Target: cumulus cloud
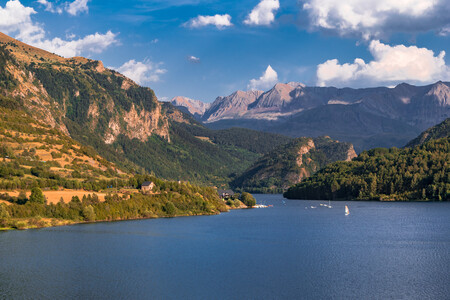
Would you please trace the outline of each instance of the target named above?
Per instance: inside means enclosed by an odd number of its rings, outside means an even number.
[[[161,63],[154,63],[148,60],[141,62],[134,60],[130,60],[122,65],[121,67],[115,69],[119,72],[133,80],[138,84],[142,84],[148,82],[156,82],[160,80],[160,75],[161,75],[167,72],[167,70],[160,68]]]
[[[202,16],[200,15],[195,18],[194,18],[183,24],[186,27],[194,28],[198,28],[210,25],[216,26],[218,29],[222,29],[233,25],[231,22],[231,17],[229,14],[225,14],[221,15],[217,14],[213,16]]]
[[[278,0],[262,0],[257,6],[253,8],[253,9],[244,21],[245,24],[250,25],[270,25],[274,20],[276,11],[279,9],[280,5]]]
[[[35,46],[60,55],[66,57],[80,56],[83,53],[100,53],[107,49],[110,46],[117,43],[116,34],[109,31],[104,34],[97,33],[86,36],[80,39],[64,40],[59,38],[55,38],[50,40],[40,40],[30,41]]]
[[[259,79],[251,79],[250,82],[247,87],[250,90],[265,90],[269,89],[278,82],[278,76],[276,71],[269,65],[265,71]]]
[[[37,2],[41,4],[45,7],[45,10],[50,12],[55,13],[61,14],[63,11],[64,10],[60,7],[56,7],[53,3],[46,0],[38,0]]]
[[[187,58],[189,62],[196,63],[200,63],[200,58],[193,56],[188,56]]]
[[[44,36],[44,32],[42,28],[34,24],[31,20],[31,15],[36,14],[36,12],[33,8],[24,6],[17,0],[12,0],[7,2],[4,8],[0,7],[0,31],[6,34],[18,33],[17,38],[23,38],[32,35],[36,36],[37,38],[41,38]]]
[[[104,34],[97,33],[89,35],[79,39],[70,38],[66,40],[60,38],[46,39],[45,32],[41,25],[33,22],[31,16],[37,12],[32,8],[23,6],[18,0],[9,0],[3,9],[0,5],[0,31],[12,36],[24,42],[51,52],[53,52],[65,57],[77,56],[83,53],[100,53],[112,45],[117,43],[116,34],[109,31]]]
[[[71,15],[75,16],[83,12],[87,13],[89,9],[87,4],[89,0],[76,0],[72,2],[66,2],[60,5],[56,5],[56,4],[47,0],[37,0],[38,3],[43,5],[45,8],[45,10],[54,13],[62,14],[64,10],[65,11]]]
[[[363,38],[367,40],[379,37],[394,32],[420,32],[432,30],[439,31],[445,26],[450,24],[450,2],[446,0],[345,0],[338,1],[332,0],[304,0],[303,8],[307,11],[312,28],[334,32],[342,36],[351,35],[355,35]]]
[[[329,60],[317,66],[317,84],[320,86],[327,86],[331,85],[339,87],[346,86],[351,86],[355,87],[381,85],[391,86],[403,82],[408,82],[416,84],[422,84],[431,83],[440,80],[450,80],[450,67],[446,65],[444,59],[445,53],[443,50],[436,56],[433,51],[426,48],[419,48],[415,46],[406,46],[402,45],[390,46],[375,40],[370,43],[369,50],[374,59],[367,63],[362,58],[356,58],[353,63],[348,63],[340,64],[337,59]]]
[[[87,4],[88,0],[75,0],[74,2],[70,3],[68,3],[66,7],[66,11],[70,14],[75,16],[76,15],[83,12],[88,12],[88,8]]]

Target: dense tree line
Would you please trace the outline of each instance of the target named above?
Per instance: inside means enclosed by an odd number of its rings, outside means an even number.
[[[67,220],[75,222],[92,221],[107,221],[146,218],[167,217],[182,215],[193,215],[216,214],[227,210],[225,204],[219,197],[215,189],[195,186],[188,183],[167,182],[148,176],[135,177],[136,183],[141,184],[142,180],[152,178],[156,184],[154,190],[155,194],[149,195],[135,193],[129,196],[121,196],[114,194],[107,195],[104,202],[100,202],[96,194],[85,196],[80,200],[76,195],[68,204],[61,201],[56,204],[44,204],[42,192],[39,188],[34,188],[29,200],[24,204],[14,204],[8,205],[0,204],[0,227],[25,228],[33,225],[36,219],[45,218]]]
[[[399,200],[403,201],[414,200],[449,201],[450,197],[450,137],[430,141],[416,147],[400,149],[394,148],[389,149],[378,148],[362,152],[357,158],[350,162],[340,162],[329,165],[311,177],[292,187],[283,195],[287,198],[294,199],[340,199],[363,200]]]

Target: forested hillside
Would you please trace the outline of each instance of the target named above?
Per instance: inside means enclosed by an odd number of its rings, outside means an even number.
[[[232,182],[232,186],[237,189],[253,192],[266,193],[281,193],[290,186],[297,183],[310,176],[328,164],[340,160],[349,160],[356,156],[352,145],[348,143],[340,143],[328,137],[320,137],[318,138],[297,138],[286,144],[279,146],[259,159],[242,174]]]
[[[450,201],[450,138],[446,137],[435,140],[431,140],[419,146],[402,149],[393,148],[389,149],[378,148],[361,153],[357,158],[350,162],[337,162],[326,167],[311,177],[292,187],[283,195],[288,199],[339,199],[362,200],[399,201],[413,201],[417,200],[436,201]]]
[[[131,173],[141,173],[148,172],[163,178],[173,180],[188,180],[197,184],[227,187],[231,177],[243,171],[263,153],[290,140],[279,135],[262,133],[249,130],[238,130],[214,131],[206,128],[168,103],[160,103],[150,88],[140,86],[121,74],[103,67],[101,62],[78,57],[66,59],[20,42],[0,33],[0,95],[5,96],[6,105],[18,105],[34,119],[51,126],[85,145],[90,146],[106,159]]]

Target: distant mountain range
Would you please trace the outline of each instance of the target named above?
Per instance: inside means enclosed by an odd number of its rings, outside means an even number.
[[[206,105],[203,114],[192,108],[200,106],[198,101],[192,102],[186,98],[182,101],[177,101],[178,97],[172,100],[173,104],[188,111],[210,128],[219,129],[234,127],[242,127],[284,134],[294,137],[327,135],[340,140],[354,143],[356,151],[377,147],[403,146],[423,130],[440,122],[450,116],[450,82],[439,82],[425,86],[415,86],[404,83],[392,88],[383,87],[354,89],[350,88],[318,87],[308,87],[300,83],[278,83],[268,91],[238,91],[226,97],[218,97],[211,105]]]

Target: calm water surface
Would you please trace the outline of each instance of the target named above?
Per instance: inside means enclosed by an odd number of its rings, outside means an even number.
[[[91,299],[265,299],[287,298],[292,299],[450,299],[450,203],[389,203],[367,202],[332,202],[333,209],[320,207],[318,201],[286,201],[279,195],[257,195],[258,202],[273,204],[273,208],[234,211],[216,216],[191,217],[78,225],[63,227],[0,233],[0,298]],[[344,204],[349,206],[351,214],[344,217]],[[311,210],[310,205],[319,207]]]

